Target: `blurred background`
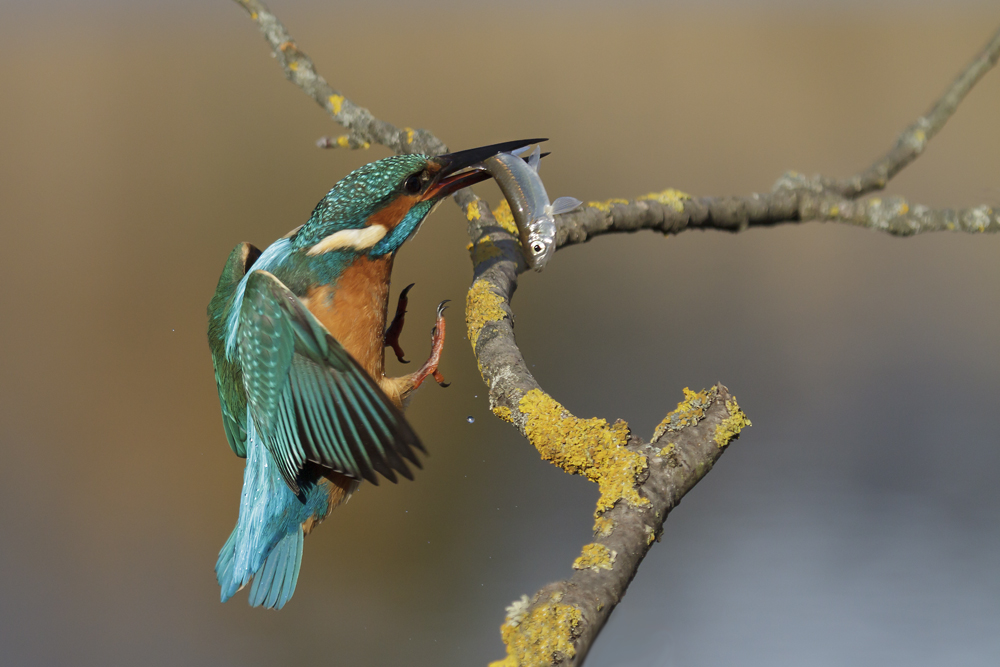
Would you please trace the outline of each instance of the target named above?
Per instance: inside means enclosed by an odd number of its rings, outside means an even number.
[[[462,323],[462,305],[471,274],[462,215],[454,205],[442,207],[398,256],[393,291],[415,281],[403,344],[411,360],[424,358],[436,302],[454,299],[442,371],[452,387],[426,386],[407,413],[432,454],[415,482],[365,487],[308,539],[296,597],[279,613],[250,608],[244,593],[222,606],[212,571],[218,550],[235,522],[243,465],[226,447],[207,344],[205,309],[229,250],[243,240],[263,247],[301,222],[338,178],[387,151],[321,151],[313,141],[341,130],[282,75],[257,29],[235,2],[6,1],[0,39],[0,225],[3,235],[0,353],[0,663],[15,665],[483,665],[504,655],[498,632],[507,603],[571,572],[570,563],[590,537],[596,486],[546,465],[512,429],[491,416]],[[996,424],[1000,380],[1000,238],[943,233],[901,240],[845,226],[813,223],[738,234],[620,235],[560,251],[543,274],[524,275],[514,302],[520,346],[541,384],[576,415],[626,419],[645,438],[690,387],[726,383],[754,423],[677,510],[594,649],[587,665],[996,665],[1000,660],[1000,441]],[[1000,25],[992,3],[680,2],[569,3],[333,2],[274,0],[271,5],[332,86],[394,125],[428,128],[457,149],[528,136],[550,136],[543,173],[552,196],[631,197],[672,187],[700,196],[766,191],[786,169],[844,177],[867,165],[931,104]],[[1000,71],[984,78],[922,157],[893,181],[888,191],[934,207],[1000,204]],[[496,204],[499,191],[487,183],[477,190]]]

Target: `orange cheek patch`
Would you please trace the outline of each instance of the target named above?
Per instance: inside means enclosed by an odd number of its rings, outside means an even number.
[[[368,222],[370,226],[377,224],[383,226],[390,231],[403,219],[418,200],[417,198],[406,195],[402,195],[370,217]]]

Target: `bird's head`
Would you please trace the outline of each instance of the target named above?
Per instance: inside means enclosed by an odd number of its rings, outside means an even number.
[[[491,177],[484,170],[468,168],[499,152],[515,150],[542,140],[530,139],[486,146],[432,157],[420,154],[394,155],[363,166],[339,181],[317,205],[310,218],[291,238],[293,247],[312,256],[334,251],[345,251],[378,256],[393,253],[411,236],[434,207],[446,197],[463,188]]]

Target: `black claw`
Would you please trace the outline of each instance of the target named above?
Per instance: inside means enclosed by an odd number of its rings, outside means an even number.
[[[451,383],[438,382],[439,386],[443,388],[449,387]]]
[[[406,298],[408,293],[415,285],[415,283],[411,283],[400,292],[399,298]]]
[[[439,304],[437,308],[437,316],[440,317],[447,308],[445,304],[452,300],[446,299]]]

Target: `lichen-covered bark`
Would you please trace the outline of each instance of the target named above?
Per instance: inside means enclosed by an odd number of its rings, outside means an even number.
[[[648,469],[635,480],[635,492],[644,501],[638,505],[621,500],[599,514],[594,527],[594,541],[584,547],[573,565],[575,571],[569,579],[546,586],[533,597],[512,604],[501,630],[509,654],[502,660],[492,663],[490,667],[522,667],[548,665],[579,665],[606,621],[622,597],[653,542],[660,538],[666,517],[682,498],[713,466],[725,449],[750,422],[725,387],[719,385],[701,392],[685,391],[685,397],[660,425],[649,444],[632,437],[626,445],[607,443],[606,447],[623,449],[646,460]],[[573,621],[556,623],[549,622],[556,617]]]
[[[780,178],[772,192],[730,197],[692,197],[664,202],[650,195],[631,200],[621,199],[589,203],[574,212],[557,216],[557,243],[560,247],[585,242],[598,235],[647,229],[667,234],[677,234],[690,229],[710,229],[738,232],[753,228],[808,221],[823,221],[843,223],[901,236],[937,231],[956,231],[970,233],[994,233],[1000,231],[1000,211],[986,205],[964,209],[932,209],[897,196],[859,200],[849,199],[822,188],[823,177],[808,178],[791,172]]]

